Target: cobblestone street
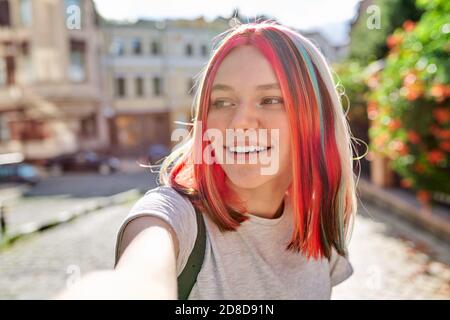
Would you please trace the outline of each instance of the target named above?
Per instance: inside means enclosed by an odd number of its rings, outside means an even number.
[[[9,250],[0,253],[0,299],[44,299],[49,298],[74,280],[80,275],[95,269],[111,269],[113,265],[113,255],[115,235],[121,221],[133,203],[104,209],[80,218],[67,224],[62,225],[41,233],[18,241]]]
[[[355,272],[351,278],[333,289],[332,299],[450,299],[450,249],[448,244],[407,224],[365,202],[357,217],[350,246],[350,256]],[[79,218],[74,221],[18,241],[10,248],[0,253],[0,299],[48,299],[80,275],[95,269],[111,269],[113,264],[113,252],[116,234],[119,224],[131,207],[132,203],[108,208]]]
[[[156,182],[156,174],[144,169],[133,166],[134,172],[121,172],[113,174],[109,176],[103,176],[93,173],[72,173],[57,177],[48,177],[35,186],[26,191],[24,196],[10,199],[6,202],[8,211],[7,216],[8,230],[13,233],[20,227],[30,222],[37,223],[44,223],[53,219],[60,213],[67,210],[93,205],[98,200],[132,189],[137,189],[143,192],[153,187]]]
[[[359,210],[349,248],[350,259],[354,268],[354,273],[349,279],[333,289],[333,299],[450,299],[450,245],[444,241],[433,236],[405,222],[390,212],[386,212],[368,203],[359,204]]]

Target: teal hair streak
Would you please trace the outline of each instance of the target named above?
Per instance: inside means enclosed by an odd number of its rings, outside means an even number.
[[[320,123],[321,141],[322,151],[325,155],[324,134],[323,111],[320,92],[318,82],[314,68],[311,60],[307,52],[303,47],[303,46],[296,41],[294,40],[303,58],[306,63],[312,82],[314,88],[314,92],[318,103],[319,114],[320,118]]]

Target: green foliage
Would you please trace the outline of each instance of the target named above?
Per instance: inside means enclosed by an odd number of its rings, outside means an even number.
[[[366,100],[367,99],[366,95],[369,90],[364,78],[364,71],[361,65],[356,61],[347,61],[342,63],[334,65],[333,68],[336,74],[334,79],[338,86],[338,91],[346,94],[341,96],[341,99],[344,109],[348,111],[348,117],[350,122],[355,123],[367,123]]]
[[[420,0],[416,3],[426,11],[416,25],[410,21],[405,22],[402,29],[398,29],[386,39],[390,49],[384,69],[369,80],[373,90],[369,98],[368,116],[374,123],[369,132],[371,139],[371,150],[383,153],[391,159],[392,168],[403,178],[402,185],[419,191],[423,200],[428,201],[430,193],[439,191],[450,194],[450,163],[449,159],[450,147],[450,108],[449,104],[450,90],[449,80],[450,70],[450,2],[439,0],[428,1]]]
[[[369,29],[367,26],[367,19],[370,19],[371,13],[361,12],[361,15],[352,30],[351,34],[350,57],[364,64],[383,58],[386,54],[388,50],[386,43],[387,36],[393,32],[397,28],[401,26],[406,20],[418,21],[424,10],[416,7],[413,0],[377,0],[373,3],[379,8],[380,16],[380,29]]]

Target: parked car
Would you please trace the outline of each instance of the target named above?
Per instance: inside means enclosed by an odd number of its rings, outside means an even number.
[[[107,175],[116,172],[120,169],[120,161],[118,158],[97,152],[93,151],[79,151],[81,152],[72,153],[59,156],[47,160],[45,165],[51,175],[59,175],[66,171],[96,171],[103,175]]]
[[[0,164],[0,183],[26,183],[31,185],[35,185],[41,180],[41,176],[39,170],[34,166],[30,164],[22,162],[14,163]]]

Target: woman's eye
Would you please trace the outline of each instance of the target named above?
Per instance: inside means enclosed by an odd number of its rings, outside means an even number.
[[[276,105],[283,104],[284,102],[282,98],[280,97],[268,97],[263,99],[262,98],[261,105]],[[215,100],[212,104],[213,107],[218,108],[226,108],[235,106],[235,103],[225,100]]]
[[[212,103],[212,105],[215,107],[220,108],[224,107],[228,107],[232,105],[233,105],[233,103],[229,101],[223,100],[217,100]]]
[[[278,97],[268,97],[270,98],[265,98],[262,100],[263,104],[281,104],[283,103],[283,99]]]

